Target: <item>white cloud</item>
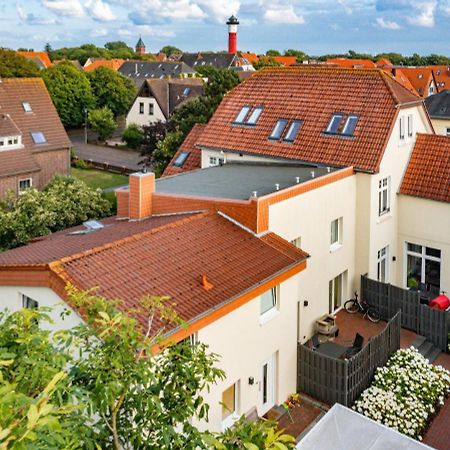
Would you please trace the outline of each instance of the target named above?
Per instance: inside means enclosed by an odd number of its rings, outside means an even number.
[[[126,29],[119,29],[118,34],[120,35],[118,36],[126,37],[133,36],[136,34],[131,31],[132,30]]]
[[[216,22],[221,23],[225,22],[232,14],[237,15],[239,11],[241,5],[241,1],[237,0],[196,0],[196,2],[205,14],[212,20]]]
[[[349,15],[351,15],[353,13],[353,9],[349,6],[347,0],[338,0],[338,2],[343,8],[345,12]]]
[[[437,2],[436,0],[430,1],[423,1],[413,2],[412,5],[417,11],[417,15],[408,17],[408,22],[413,25],[417,26],[426,27],[433,27],[435,23],[434,16],[436,10]]]
[[[57,15],[67,17],[81,17],[85,14],[82,6],[79,0],[42,0],[42,5]]]
[[[269,23],[284,24],[304,24],[305,22],[303,16],[297,14],[294,9],[292,5],[273,5],[268,7],[264,13],[264,20]]]
[[[102,21],[102,22],[111,21],[116,18],[113,13],[109,5],[101,0],[89,0],[84,4],[91,17],[95,20]]]
[[[94,38],[99,37],[107,36],[108,34],[108,30],[105,28],[95,28],[91,31],[90,36]]]
[[[136,29],[137,29],[139,34],[143,36],[148,36],[162,38],[171,38],[175,37],[175,33],[173,31],[149,26],[150,25],[140,25],[142,26],[137,26]]]
[[[54,25],[60,23],[56,19],[50,18],[44,18],[37,16],[32,13],[26,13],[26,12],[20,3],[16,3],[16,8],[19,19],[24,22],[28,25]]]
[[[447,16],[450,16],[450,0],[442,0],[439,6],[440,10]]]
[[[376,21],[376,25],[380,27],[381,28],[392,30],[397,30],[401,29],[401,27],[397,22],[393,21],[386,20],[383,18],[377,18]]]

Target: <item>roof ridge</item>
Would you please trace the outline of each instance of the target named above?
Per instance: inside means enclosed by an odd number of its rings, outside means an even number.
[[[194,214],[188,217],[184,217],[177,221],[165,224],[158,227],[128,236],[123,238],[117,239],[99,246],[95,247],[83,252],[79,252],[69,256],[50,262],[48,267],[52,268],[68,262],[74,261],[83,257],[123,245],[131,241],[137,240],[149,235],[157,233],[167,228],[172,228],[183,225],[191,221],[196,220],[215,214],[215,211],[206,211],[206,212]]]
[[[389,76],[384,70],[380,69],[381,77],[388,89],[397,104],[402,104],[403,102],[399,99],[397,95],[392,88],[392,86],[388,83],[394,82],[399,86],[406,92],[416,97],[418,102],[423,100],[419,96],[410,90],[408,89],[401,83],[396,79]]]
[[[382,69],[375,67],[368,68],[364,67],[359,68],[347,67],[336,66],[323,64],[324,65],[302,65],[297,65],[286,67],[267,67],[260,70],[255,73],[252,77],[259,76],[269,73],[297,72],[301,73],[302,72],[312,71],[343,72],[354,73],[357,71],[360,73],[372,73],[376,74],[384,71]]]

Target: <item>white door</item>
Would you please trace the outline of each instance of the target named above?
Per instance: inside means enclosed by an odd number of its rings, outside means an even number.
[[[260,415],[263,415],[273,407],[275,403],[275,355],[273,355],[262,364],[262,370],[260,388],[260,400],[261,404],[260,411]]]

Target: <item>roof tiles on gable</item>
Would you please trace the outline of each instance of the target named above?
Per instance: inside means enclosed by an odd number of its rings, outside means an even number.
[[[281,68],[261,70],[227,94],[197,141],[199,147],[228,151],[345,167],[354,166],[356,170],[377,172],[398,108],[401,104],[421,103],[421,99],[379,69],[350,69],[321,66],[311,67],[297,66],[290,68]],[[353,114],[359,116],[353,136],[331,135],[324,133],[334,113]],[[293,143],[268,139],[279,118],[302,121],[301,129]],[[256,126],[238,126],[232,123],[243,105],[263,106],[263,111]]]
[[[417,134],[417,139],[406,171],[399,192],[402,194],[443,202],[450,202],[450,137],[438,135],[424,134]]]

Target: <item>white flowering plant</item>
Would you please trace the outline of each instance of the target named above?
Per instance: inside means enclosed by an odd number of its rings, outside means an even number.
[[[421,434],[425,429],[435,411],[444,404],[445,397],[450,393],[450,372],[441,366],[431,364],[413,347],[405,349],[400,349],[392,355],[385,366],[377,369],[371,386],[364,391],[353,406],[354,410],[374,420],[413,438],[421,440]]]

